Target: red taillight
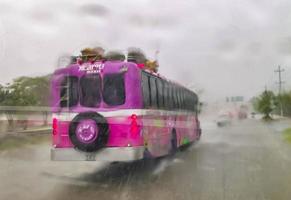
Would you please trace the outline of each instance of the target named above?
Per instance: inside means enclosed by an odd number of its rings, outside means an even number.
[[[55,135],[57,134],[57,124],[58,122],[56,118],[53,118],[52,129],[53,129],[52,134]]]
[[[136,135],[138,131],[138,129],[137,116],[134,114],[131,115],[131,121],[132,119],[131,124],[130,130],[133,135]]]
[[[136,114],[132,114],[131,117],[132,120],[136,120],[137,119],[137,115]]]

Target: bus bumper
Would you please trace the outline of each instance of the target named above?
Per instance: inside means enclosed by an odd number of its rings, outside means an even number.
[[[54,161],[106,161],[111,162],[118,161],[122,162],[138,160],[143,158],[145,149],[142,145],[141,147],[110,147],[102,149],[96,152],[84,152],[77,150],[73,148],[52,148],[51,151],[51,160]]]

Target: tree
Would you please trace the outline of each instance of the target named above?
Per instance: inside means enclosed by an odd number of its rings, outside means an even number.
[[[254,108],[259,112],[263,114],[264,114],[263,119],[268,120],[272,119],[270,115],[271,112],[275,109],[278,104],[275,96],[273,92],[272,91],[268,91],[266,90],[258,97],[254,100]]]
[[[5,85],[0,87],[0,105],[5,106],[44,106],[48,105],[49,93],[49,76],[42,77],[20,77],[14,80],[13,80],[12,84]],[[13,128],[13,123],[15,114],[17,114],[17,111],[8,109],[4,111],[10,128]],[[22,119],[24,124],[26,128],[26,119]],[[47,113],[44,114],[47,116]]]
[[[277,97],[278,98],[278,102],[279,100],[282,104],[282,105],[284,116],[291,116],[291,91],[284,93]]]
[[[3,102],[6,95],[6,93],[4,87],[5,86],[0,85],[0,102]]]
[[[48,105],[49,93],[49,77],[47,76],[44,76],[40,77],[21,77],[14,80],[12,84],[5,86],[7,87],[2,87],[2,91],[5,93],[3,98],[1,98],[1,93],[0,96],[0,105],[11,106],[46,106]]]

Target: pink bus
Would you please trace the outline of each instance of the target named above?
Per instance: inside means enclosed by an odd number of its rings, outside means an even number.
[[[200,125],[197,115],[198,96],[185,87],[161,77],[157,74],[140,69],[136,63],[121,61],[102,61],[98,62],[73,63],[66,67],[56,70],[52,76],[51,87],[53,122],[51,160],[106,161],[130,161],[149,158],[155,158],[175,153],[181,147],[192,143],[200,138],[201,132]]]

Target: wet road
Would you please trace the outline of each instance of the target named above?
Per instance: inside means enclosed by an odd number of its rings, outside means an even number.
[[[72,199],[151,199],[188,199],[207,200],[214,199],[234,200],[238,199],[245,200],[268,200],[274,199],[287,200],[291,199],[291,145],[284,143],[278,131],[282,125],[266,125],[256,120],[247,120],[240,122],[234,122],[230,127],[217,128],[212,122],[204,123],[203,136],[201,140],[188,149],[171,158],[164,158],[154,162],[141,162],[114,164],[110,164],[95,162],[52,162],[47,160],[49,156],[48,143],[36,146],[32,146],[16,150],[4,151],[0,153],[0,199],[55,199],[59,200]]]

